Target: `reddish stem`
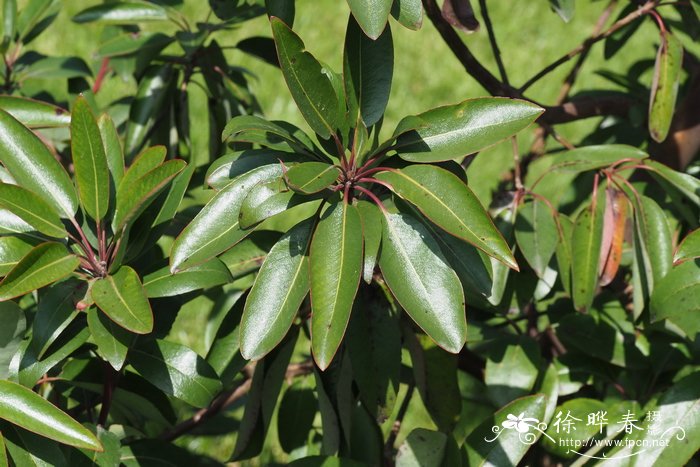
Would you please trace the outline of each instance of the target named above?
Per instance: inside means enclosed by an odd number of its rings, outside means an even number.
[[[364,194],[369,198],[379,207],[382,212],[386,213],[387,211],[385,207],[379,198],[373,193],[371,191],[360,186],[355,186],[354,188]]]
[[[93,85],[92,90],[93,94],[97,94],[100,90],[104,79],[109,69],[109,58],[107,57],[102,60],[100,69]]]
[[[389,189],[389,190],[393,191],[393,188],[391,184],[378,180],[374,178],[359,178],[357,181],[360,183],[373,183],[381,185]]]

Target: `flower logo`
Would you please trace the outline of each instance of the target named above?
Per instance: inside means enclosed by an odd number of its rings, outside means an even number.
[[[520,433],[527,433],[532,425],[528,424],[531,422],[538,423],[538,420],[534,418],[529,418],[524,417],[525,413],[520,413],[517,417],[512,414],[508,414],[506,420],[502,422],[502,426],[507,429],[516,429]]]

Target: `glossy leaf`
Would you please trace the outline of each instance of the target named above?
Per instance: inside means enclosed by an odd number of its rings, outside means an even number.
[[[0,96],[0,109],[6,111],[23,124],[30,128],[43,128],[64,127],[70,125],[70,113],[66,110],[54,105],[45,102],[24,97],[14,96]]]
[[[268,121],[260,117],[251,115],[242,115],[233,118],[226,125],[222,133],[222,141],[237,141],[255,143],[261,144],[263,146],[272,147],[284,142],[288,148],[301,153],[308,153],[314,149],[314,145],[310,139],[298,129],[285,122]]]
[[[686,236],[677,248],[673,258],[675,264],[691,259],[700,257],[700,229],[697,229]]]
[[[287,153],[265,149],[250,149],[239,152],[230,153],[219,158],[209,167],[205,176],[207,184],[216,190],[221,190],[234,179],[251,171],[269,165],[280,165],[280,161],[287,162],[287,166],[293,166],[294,159]],[[292,160],[292,164],[288,163]]]
[[[323,73],[321,64],[306,50],[303,42],[287,25],[278,18],[272,17],[271,22],[272,30],[282,71],[292,95],[300,111],[307,122],[315,132],[325,139],[329,138],[339,124],[339,114],[338,103],[335,92],[327,76]]]
[[[700,179],[691,175],[673,170],[665,165],[656,161],[646,161],[644,164],[652,168],[651,174],[658,180],[662,182],[668,182],[663,184],[664,187],[668,186],[668,191],[674,190],[679,192],[685,197],[698,207],[700,207]]]
[[[92,307],[87,311],[87,322],[93,339],[98,349],[98,353],[117,371],[121,371],[125,361],[130,346],[134,344],[136,336],[118,325],[110,319],[103,313],[99,312],[96,308]]]
[[[151,3],[141,2],[129,2],[125,1],[121,2],[97,5],[86,9],[73,16],[72,20],[77,23],[87,23],[97,21],[110,24],[124,24],[129,25],[136,22],[157,21],[162,21],[168,19],[167,11],[162,7]]]
[[[171,160],[152,170],[138,179],[131,185],[124,183],[128,176],[128,171],[120,185],[120,189],[117,193],[117,198],[116,209],[113,221],[114,231],[118,231],[138,217],[155,199],[166,187],[185,167],[186,163],[181,160]]]
[[[98,126],[104,146],[107,164],[112,181],[112,190],[116,191],[124,175],[125,170],[124,163],[124,158],[120,139],[113,121],[107,114],[103,114],[98,119]]]
[[[528,126],[540,116],[543,110],[538,106],[521,100],[498,98],[480,98],[467,100],[459,104],[437,108],[415,116],[407,117],[400,121],[394,133],[397,142],[392,146],[404,160],[417,162],[430,162],[450,160],[477,152],[503,140],[517,133]]]
[[[74,278],[52,284],[40,297],[36,313],[32,326],[32,334],[29,347],[34,355],[39,359],[43,359],[52,344],[58,340],[61,335],[68,327],[77,315],[76,304],[85,294],[86,284]]]
[[[373,40],[377,40],[385,29],[389,14],[391,11],[393,0],[347,0],[349,6],[355,19],[366,35]]]
[[[3,321],[3,326],[0,330],[0,379],[10,379],[13,365],[12,361],[16,354],[21,348],[27,328],[27,320],[24,311],[15,303],[10,300],[5,302],[0,302],[0,315]],[[3,447],[0,442],[0,459]]]
[[[246,302],[241,323],[241,353],[247,360],[258,360],[275,348],[288,332],[300,306],[309,291],[308,250],[311,241],[312,225],[304,221],[284,235],[269,252],[259,272]]]
[[[226,265],[219,258],[215,258],[205,263],[175,274],[171,274],[168,267],[163,268],[144,277],[143,284],[146,293],[149,298],[165,297],[185,294],[195,290],[206,289],[227,283],[232,281],[232,277]]]
[[[247,236],[252,230],[245,231],[240,228],[239,223],[240,206],[251,188],[261,182],[272,180],[282,175],[282,169],[280,164],[259,167],[237,178],[214,196],[177,238],[173,246],[170,257],[170,267],[173,272],[201,263],[225,251]]]
[[[297,379],[292,384],[285,392],[280,403],[277,421],[280,445],[287,452],[291,452],[295,449],[305,445],[310,432],[312,428],[318,405],[313,388],[304,380]],[[293,430],[288,429],[294,426]]]
[[[327,188],[337,180],[340,174],[340,169],[336,166],[319,162],[305,162],[287,169],[285,177],[290,188],[295,191],[304,194],[311,194],[319,192]]]
[[[240,326],[246,295],[243,291],[235,291],[227,295],[224,306],[229,308],[219,325],[207,355],[206,360],[219,376],[225,389],[236,384],[240,371],[248,362],[240,355]]]
[[[260,183],[252,188],[240,206],[239,221],[240,228],[244,229],[248,229],[273,216],[281,213],[297,205],[312,201],[318,198],[317,196],[310,197],[301,195],[289,190],[282,179],[277,179],[267,183]]]
[[[651,137],[659,143],[666,139],[673,118],[681,74],[683,55],[683,47],[680,41],[666,30],[661,36],[661,41],[656,60],[654,75],[651,91],[649,111],[649,130]]]
[[[379,263],[386,282],[401,305],[411,317],[439,346],[452,353],[458,353],[466,340],[466,323],[464,297],[460,282],[455,272],[451,269],[434,239],[422,224],[409,215],[384,213],[385,222]]]
[[[143,145],[149,133],[153,127],[164,106],[174,69],[169,65],[151,67],[144,73],[129,111],[129,118],[124,145],[124,150],[128,160],[131,160],[136,153]]]
[[[0,380],[0,418],[26,429],[64,444],[80,448],[99,451],[103,449],[98,439],[88,430],[62,411],[29,389],[10,381]]]
[[[152,332],[154,322],[151,307],[138,275],[133,269],[127,266],[122,266],[116,273],[97,280],[93,285],[91,291],[92,297],[96,304],[109,318],[120,326],[137,334],[146,334]]]
[[[78,267],[80,260],[75,256],[69,253],[62,244],[49,242],[38,245],[19,261],[0,283],[0,302],[23,295],[63,278],[74,271]]]
[[[664,212],[654,200],[642,195],[639,200],[633,196],[635,211],[634,215],[638,238],[641,242],[642,257],[647,276],[649,290],[653,290],[655,282],[659,281],[670,270],[672,263],[672,241],[671,232]]]
[[[638,162],[649,157],[644,151],[630,146],[618,144],[611,144],[609,145],[597,145],[587,146],[570,150],[556,156],[553,160],[551,171],[563,171],[580,172],[608,167],[614,163],[623,159],[630,159],[634,162]]]
[[[97,52],[97,54],[103,57],[119,57],[136,53],[145,49],[154,48],[163,48],[175,40],[172,37],[162,33],[143,33],[137,34],[131,33],[126,33],[115,37],[101,44]]]
[[[314,234],[310,252],[310,280],[312,311],[311,328],[312,349],[315,361],[321,370],[325,370],[331,362],[344,336],[359,284],[363,258],[363,240],[361,219],[356,207],[341,201],[330,206],[322,215]]]
[[[417,30],[422,26],[423,16],[423,8],[421,0],[394,0],[391,11],[392,16],[401,24],[408,29]]]
[[[376,205],[368,201],[360,200],[357,204],[358,211],[361,217],[364,243],[364,255],[362,276],[364,281],[369,284],[373,279],[374,271],[377,261],[382,235],[382,217],[381,213]]]
[[[700,330],[700,323],[697,318],[700,310],[700,259],[687,261],[675,267],[661,280],[655,285],[650,304],[652,321],[668,319],[678,326],[692,339]]]
[[[0,239],[0,277],[6,275],[35,245],[35,243],[19,237],[11,236],[2,236]]]
[[[559,224],[561,228],[560,236],[558,242],[555,252],[560,280],[567,294],[571,297],[571,284],[572,254],[571,243],[573,231],[573,223],[570,218],[562,214],[559,214]]]
[[[538,198],[534,198],[532,201],[521,205],[518,211],[515,224],[515,237],[519,248],[525,258],[539,277],[543,277],[557,246],[559,236],[555,219],[549,206]]]
[[[106,154],[98,125],[86,99],[81,96],[75,102],[71,119],[71,151],[81,204],[88,215],[97,221],[101,220],[105,215],[109,206],[109,199],[110,193],[108,180],[109,176]]]
[[[345,41],[343,73],[346,97],[350,108],[350,115],[353,120],[358,112],[366,127],[370,127],[379,121],[382,117],[389,99],[393,74],[394,56],[393,40],[390,27],[385,28],[383,33],[378,34],[373,40],[363,33],[355,20],[351,17],[347,29]],[[367,10],[366,15],[374,17],[379,15],[376,10]],[[380,0],[380,2],[388,3],[391,8],[392,1]],[[355,3],[365,3],[363,0]]]
[[[193,406],[201,408],[206,407],[221,390],[222,386],[214,370],[199,356],[193,351],[185,346],[164,340],[156,339],[132,349],[130,353],[130,363],[139,374],[162,391]]]
[[[389,183],[395,193],[418,207],[424,215],[445,231],[472,244],[512,268],[517,269],[517,264],[508,246],[477,198],[467,186],[456,176],[447,170],[431,165],[412,165],[402,169],[377,174],[375,178]]]
[[[48,56],[39,59],[28,64],[22,71],[18,73],[22,80],[35,79],[43,80],[52,79],[90,78],[92,75],[91,69],[83,59],[76,57],[58,57]]]
[[[64,169],[38,137],[8,113],[0,109],[0,151],[3,155],[2,162],[19,184],[41,197],[50,205],[55,207],[64,217],[69,218],[73,216],[77,210],[78,204],[77,196],[72,182]]]
[[[50,237],[59,238],[65,238],[67,235],[65,228],[59,217],[58,212],[42,198],[30,191],[16,185],[0,183],[0,207],[7,209],[38,231]]]
[[[410,433],[404,442],[399,448],[396,457],[396,467],[435,466],[442,465],[445,454],[445,449],[447,441],[447,434],[438,431],[434,431],[422,428],[417,428]]]
[[[593,204],[585,208],[577,217],[573,228],[571,248],[572,254],[572,297],[576,308],[580,310],[589,308],[595,294],[598,281],[598,263],[600,255],[603,229],[603,218],[604,203],[602,199],[594,200]]]

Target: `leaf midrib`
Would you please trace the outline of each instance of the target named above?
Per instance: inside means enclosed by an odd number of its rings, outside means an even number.
[[[108,283],[115,293],[117,297],[132,317],[141,324],[145,327],[146,323],[139,318],[139,317],[135,315],[131,308],[128,304],[124,299],[119,290],[117,286],[113,276],[109,276],[105,279],[109,282]],[[125,278],[126,283],[127,278]]]

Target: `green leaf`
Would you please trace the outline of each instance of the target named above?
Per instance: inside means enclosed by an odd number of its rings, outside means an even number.
[[[10,43],[14,40],[15,34],[15,25],[17,18],[17,7],[16,0],[4,0],[2,9],[3,13],[2,30],[2,41],[0,51],[3,55],[6,51]],[[2,465],[2,456],[4,456],[4,448],[2,443],[0,443],[0,465]],[[7,463],[5,459],[5,466]]]
[[[654,141],[661,142],[665,140],[671,125],[675,107],[681,75],[683,56],[683,47],[680,41],[669,32],[665,30],[661,35],[661,43],[657,54],[651,91],[649,111],[649,132]]]
[[[598,413],[608,414],[608,406],[600,401],[587,398],[577,398],[565,402],[556,408],[554,421],[550,424],[546,431],[547,436],[542,440],[542,446],[550,452],[560,457],[567,459],[579,458],[580,454],[571,449],[575,442],[580,444],[596,435],[604,434],[607,428],[606,424],[602,426],[589,422],[588,416]],[[570,429],[566,428],[568,422],[572,422]],[[573,417],[566,421],[566,417]]]
[[[366,464],[347,458],[324,456],[309,456],[303,458],[297,459],[287,465],[290,467],[364,467]]]
[[[393,74],[394,56],[393,40],[390,27],[385,28],[383,33],[377,35],[376,40],[369,39],[360,29],[357,22],[351,17],[348,24],[345,41],[343,74],[346,94],[351,111],[349,116],[354,120],[358,111],[365,125],[369,127],[378,122],[382,117],[389,99]],[[376,10],[365,10],[369,16],[377,16]],[[353,3],[376,3],[377,1],[356,0]],[[392,0],[377,0],[380,2],[391,6]]]
[[[393,411],[398,393],[401,370],[401,336],[398,310],[378,296],[371,296],[368,291],[367,295],[361,295],[361,300],[356,301],[345,340],[352,367],[353,378],[358,388],[359,398],[380,424],[388,419]]]
[[[220,377],[225,389],[229,388],[237,379],[240,371],[248,362],[240,355],[240,325],[244,307],[246,294],[242,291],[235,291],[226,297],[229,309],[222,320],[217,330],[207,356],[206,360]]]
[[[102,313],[92,306],[87,312],[87,323],[94,341],[97,346],[99,354],[117,371],[121,371],[125,361],[129,348],[136,342],[136,336],[118,325]]]
[[[340,169],[336,166],[320,162],[306,162],[291,167],[286,172],[286,179],[290,188],[295,191],[304,194],[311,194],[319,192],[331,186],[337,180],[341,173]]]
[[[296,379],[292,384],[285,392],[280,403],[277,420],[280,445],[287,452],[291,452],[295,449],[305,445],[312,427],[317,411],[318,404],[314,392],[314,388],[307,383],[311,378],[307,377],[303,379]]]
[[[244,200],[240,207],[239,220],[239,224],[242,229],[248,229],[273,216],[282,213],[295,206],[318,199],[318,196],[304,196],[289,190],[282,178],[279,178],[270,182],[257,184],[250,191]]]
[[[312,311],[311,334],[313,356],[319,368],[324,371],[330,364],[344,336],[360,281],[360,274],[363,262],[363,240],[361,219],[356,207],[341,201],[332,205],[324,212],[316,228],[310,250],[310,280]]]
[[[115,37],[102,43],[96,53],[102,57],[120,57],[137,53],[151,48],[156,49],[162,49],[174,41],[174,38],[165,34],[159,32],[155,33],[146,33],[142,32],[138,34],[130,33],[121,34]]]
[[[519,248],[525,258],[539,277],[543,277],[550,260],[556,249],[558,242],[559,234],[552,210],[542,201],[538,198],[534,198],[531,202],[522,204],[519,208],[515,224],[515,237]]]
[[[690,259],[694,259],[700,257],[700,229],[697,229],[690,233],[685,237],[677,248],[673,258],[674,263],[679,263]],[[0,264],[3,262],[0,258]],[[0,245],[0,252],[2,248]]]
[[[385,29],[389,15],[391,11],[393,0],[347,0],[349,6],[355,19],[366,35],[373,40],[377,40]]]
[[[73,216],[77,210],[78,204],[77,196],[73,184],[68,175],[61,165],[37,136],[8,113],[0,109],[0,149],[3,164],[19,184],[43,198],[49,204],[61,212],[64,217],[69,218]]]
[[[461,285],[456,274],[448,264],[435,240],[422,224],[410,215],[384,213],[384,228],[379,263],[385,280],[401,305],[416,323],[441,347],[450,352],[455,353],[459,352],[464,344],[467,332],[464,297]]]
[[[362,275],[365,282],[369,284],[373,279],[374,271],[377,261],[382,234],[382,216],[377,206],[373,203],[368,201],[361,200],[356,204],[361,217],[364,242],[364,252],[363,271]]]
[[[139,86],[129,111],[129,117],[124,145],[124,149],[127,160],[131,160],[143,145],[147,137],[166,106],[165,102],[173,75],[173,69],[171,65],[161,65],[148,68],[140,82]]]
[[[96,280],[93,285],[91,291],[92,297],[98,307],[113,321],[124,328],[138,334],[146,334],[152,332],[154,322],[151,307],[138,275],[133,269],[127,266],[122,266],[116,273]]]
[[[23,124],[32,129],[60,127],[67,127],[70,123],[70,114],[67,110],[45,102],[24,97],[14,96],[0,96],[0,109],[6,111]]]
[[[551,172],[558,171],[568,171],[578,173],[607,167],[623,159],[630,159],[634,162],[640,162],[649,157],[645,152],[634,147],[620,144],[611,144],[607,145],[595,145],[578,148],[561,153],[553,158],[553,164],[550,169]]]
[[[103,143],[108,167],[112,182],[112,190],[116,190],[124,176],[125,169],[124,164],[124,158],[120,139],[113,121],[107,114],[102,114],[98,119],[98,125]]]
[[[5,441],[3,436],[1,432],[0,433],[0,467],[9,467],[9,464],[5,445]]]
[[[18,377],[18,382],[23,385],[29,387],[35,386],[41,377],[58,365],[78,350],[81,346],[85,344],[90,336],[88,329],[83,322],[73,322],[59,338],[49,348],[42,359],[38,359],[38,356],[31,347],[27,347],[25,351],[19,357],[20,361],[20,365]]]
[[[117,232],[137,218],[157,197],[178,174],[185,168],[186,164],[183,160],[170,160],[152,170],[136,180],[132,185],[124,182],[129,178],[127,173],[121,183],[117,195],[116,209],[113,221],[114,230]]]
[[[250,149],[246,150],[227,154],[217,159],[208,169],[205,178],[207,184],[216,190],[221,190],[233,180],[238,177],[258,168],[269,165],[280,165],[280,161],[284,162],[295,161],[295,156],[290,154],[274,150],[262,149]]]
[[[670,270],[672,263],[672,238],[670,228],[664,212],[654,200],[642,195],[639,199],[634,196],[629,197],[633,200],[635,210],[634,214],[637,233],[640,240],[644,258],[645,267],[648,272],[649,290],[653,290],[655,282],[661,279]]]
[[[598,281],[598,266],[602,241],[604,198],[600,197],[578,214],[573,228],[571,245],[572,257],[572,298],[577,309],[584,310],[591,306],[595,294]]]
[[[20,9],[17,21],[16,30],[21,40],[26,43],[38,34],[37,29],[41,29],[42,24],[49,18],[56,15],[60,9],[60,1],[56,0],[30,0]]]
[[[392,16],[401,24],[408,29],[417,30],[422,26],[423,16],[423,9],[421,0],[394,0],[391,11]]]
[[[63,278],[74,271],[81,261],[74,255],[70,254],[62,244],[47,242],[37,246],[21,259],[17,264],[5,277],[0,284],[0,302],[23,295]]]
[[[0,329],[0,379],[10,379],[12,361],[21,346],[23,340],[27,329],[27,322],[24,311],[15,303],[10,301],[0,302],[0,315],[3,321],[3,325]],[[0,460],[2,453],[3,446],[0,442]]]
[[[36,244],[36,242],[32,242],[19,237],[9,236],[0,237],[0,277],[5,276]]]
[[[6,209],[0,208],[0,234],[17,234],[30,233],[34,231],[34,228],[17,216]]]
[[[574,15],[575,11],[575,0],[550,0],[550,4],[553,10],[559,15],[562,20],[566,23],[570,22]]]
[[[447,232],[472,244],[512,268],[517,269],[518,267],[510,249],[475,195],[457,176],[446,170],[432,165],[412,165],[405,168],[377,174],[375,178],[389,183],[396,194],[417,206],[421,213]]]
[[[438,466],[442,464],[445,453],[445,449],[447,442],[447,435],[438,431],[434,431],[422,428],[415,428],[408,436],[399,448],[396,457],[396,467]]]
[[[159,270],[144,277],[143,284],[146,293],[149,298],[166,297],[180,295],[196,290],[205,289],[228,283],[232,281],[232,277],[226,265],[219,258],[215,258],[205,263],[175,274],[171,274],[168,266]]]
[[[107,212],[109,205],[110,186],[108,182],[109,178],[109,173],[104,146],[98,125],[86,99],[81,95],[76,101],[73,109],[70,128],[71,132],[71,150],[80,199],[85,212],[96,221],[101,220]]]
[[[200,408],[206,407],[221,390],[222,386],[215,372],[203,359],[190,349],[184,346],[163,340],[157,339],[132,349],[130,353],[130,363],[139,374],[162,391],[193,406]]]
[[[88,430],[62,411],[29,389],[11,381],[0,380],[0,418],[40,435],[74,447],[99,451],[103,449],[98,439]]]
[[[655,285],[650,304],[652,322],[663,319],[668,319],[678,326],[692,339],[700,330],[700,322],[697,317],[700,310],[700,258],[691,261],[687,261],[675,267],[660,281]]]
[[[251,272],[258,270],[266,257],[268,252],[280,238],[281,234],[276,232],[266,231],[257,231],[247,238],[243,240],[227,251],[219,257],[226,265],[234,278],[239,278]]]
[[[537,380],[541,361],[539,352],[535,342],[527,338],[521,338],[516,344],[502,346],[504,352],[497,358],[488,358],[484,374],[484,381],[487,385],[489,398],[499,407],[506,405],[515,399],[530,394]]]
[[[573,223],[569,217],[560,213],[559,216],[559,223],[561,230],[557,245],[555,252],[560,280],[567,294],[571,297],[571,271],[573,262],[571,244],[573,229]]]
[[[278,18],[272,17],[271,21],[272,31],[275,42],[282,71],[292,95],[303,117],[315,132],[325,139],[334,134],[339,122],[340,117],[337,98],[334,90],[327,76],[323,73],[321,64],[306,50],[303,42],[288,26]]]
[[[68,467],[68,463],[59,444],[47,438],[38,435],[5,422],[0,421],[0,429],[2,429],[5,437],[5,444],[10,457],[14,465],[45,467]],[[50,458],[50,463],[45,460]]]
[[[476,98],[455,105],[440,107],[415,116],[406,117],[400,121],[393,135],[397,140],[393,147],[403,159],[416,162],[432,162],[450,160],[477,152],[512,136],[528,126],[542,114],[543,109],[529,102],[514,99],[498,98]]]
[[[21,80],[34,79],[46,80],[55,79],[88,78],[92,76],[91,70],[82,58],[75,57],[43,57],[30,63],[17,74]]]
[[[651,175],[660,182],[669,182],[661,184],[670,191],[675,191],[679,192],[685,197],[698,207],[700,207],[700,179],[688,174],[676,171],[656,161],[649,160],[644,164],[652,168]]]
[[[67,235],[65,228],[53,206],[50,205],[42,198],[30,191],[16,185],[0,183],[0,206],[6,209],[17,216],[38,231],[50,237],[59,238],[65,238]]]
[[[309,291],[308,250],[311,241],[312,225],[308,222],[301,222],[282,237],[269,252],[247,299],[241,322],[241,354],[248,360],[258,360],[274,349],[288,332],[300,306]]]
[[[307,135],[287,122],[269,121],[257,116],[249,115],[241,115],[233,118],[226,125],[222,133],[222,141],[226,141],[257,143],[266,147],[283,150],[290,149],[299,153],[313,153],[314,145]]]
[[[53,284],[46,289],[45,293],[40,294],[37,310],[32,326],[32,333],[29,348],[36,357],[41,360],[52,345],[61,335],[77,316],[76,303],[85,295],[86,283],[74,278]]]
[[[193,265],[200,264],[225,251],[247,236],[252,230],[245,231],[240,228],[239,221],[240,208],[251,187],[262,182],[272,180],[282,175],[282,167],[278,164],[259,167],[237,178],[216,194],[188,225],[184,229],[174,242],[170,257],[170,267],[172,272],[184,269]]]
[[[545,395],[539,394],[517,399],[496,412],[472,432],[466,440],[463,449],[467,455],[468,465],[492,465],[496,466],[507,465],[518,465],[520,461],[540,436],[540,433],[535,428],[537,422],[527,422],[527,433],[521,433],[511,425],[507,428],[502,424],[507,421],[512,423],[521,414],[526,418],[533,418],[539,421],[543,420],[546,403]],[[525,444],[522,439],[528,440]]]
[[[168,20],[167,11],[162,7],[153,3],[139,2],[130,2],[124,1],[97,5],[83,10],[74,16],[72,20],[77,23],[87,23],[97,21],[110,24],[121,24],[130,25],[135,22],[158,21]]]

